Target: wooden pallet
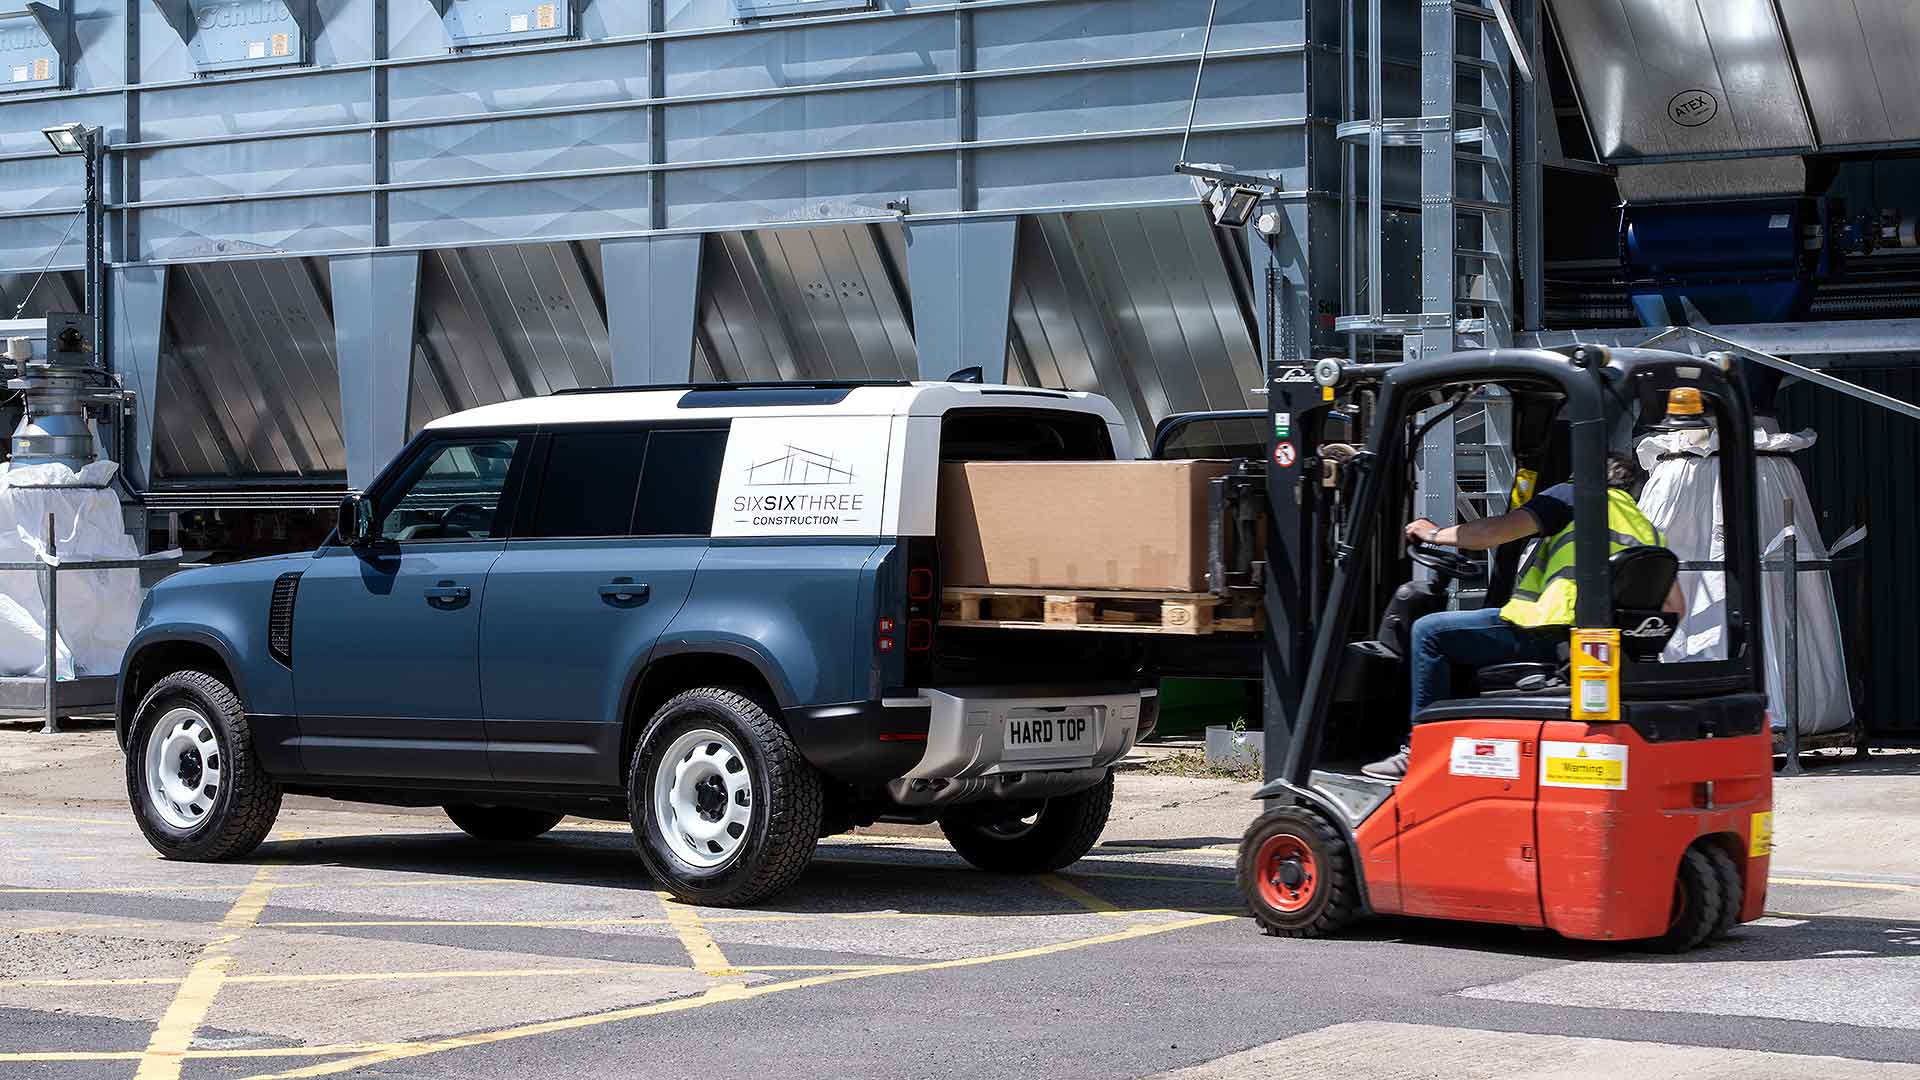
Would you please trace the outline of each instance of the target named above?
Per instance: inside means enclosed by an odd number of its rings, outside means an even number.
[[[944,590],[941,626],[1199,635],[1240,627],[1228,625],[1229,620],[1215,620],[1215,609],[1222,599],[1212,594],[1139,591],[1072,592],[1040,589],[956,587]]]

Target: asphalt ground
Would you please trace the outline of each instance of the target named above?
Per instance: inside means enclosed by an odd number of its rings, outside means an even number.
[[[974,872],[934,837],[864,835],[827,840],[797,889],[751,911],[694,908],[667,901],[643,873],[624,827],[571,821],[535,843],[496,848],[465,837],[439,816],[291,799],[270,841],[246,862],[202,866],[157,859],[100,777],[111,760],[94,739],[92,766],[8,771],[0,788],[0,1077],[754,1077],[1139,1077],[1340,1076],[1344,1078],[1669,1076],[1920,1078],[1920,855],[1884,851],[1776,870],[1767,918],[1719,946],[1678,958],[1565,941],[1545,933],[1407,920],[1378,920],[1337,941],[1265,939],[1238,911],[1230,842],[1250,810],[1228,784],[1123,775],[1114,838],[1064,873],[1031,879]],[[1884,843],[1920,840],[1909,802],[1876,795],[1846,827]],[[1844,777],[1808,781],[1781,801],[1844,797]],[[1170,802],[1189,816],[1152,827]],[[1877,784],[1920,785],[1905,771]]]

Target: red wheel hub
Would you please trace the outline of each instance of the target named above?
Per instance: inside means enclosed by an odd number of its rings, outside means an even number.
[[[1255,886],[1261,901],[1275,910],[1291,913],[1303,910],[1312,902],[1318,885],[1318,867],[1311,848],[1301,837],[1288,833],[1280,833],[1269,837],[1261,843],[1255,861]]]

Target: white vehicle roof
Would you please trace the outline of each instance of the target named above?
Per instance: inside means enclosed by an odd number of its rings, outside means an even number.
[[[808,383],[690,386],[655,389],[598,389],[505,401],[445,416],[428,424],[427,429],[474,429],[595,423],[746,417],[938,416],[957,408],[1035,408],[1096,414],[1112,428],[1122,430],[1122,420],[1110,401],[1096,394],[1001,385],[918,382],[862,385],[822,384],[821,389],[848,390],[842,399],[829,403],[759,404],[784,390],[803,391],[814,388]],[[703,405],[683,408],[682,400],[691,392],[702,392]],[[703,402],[739,394],[739,404]]]

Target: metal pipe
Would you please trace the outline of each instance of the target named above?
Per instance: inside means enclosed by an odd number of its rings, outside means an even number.
[[[59,734],[59,722],[57,700],[58,669],[57,592],[57,543],[54,514],[48,513],[45,539],[45,558],[42,571],[46,609],[44,624],[45,636],[46,674],[44,692],[44,713],[42,734]]]
[[[1786,760],[1782,771],[1786,775],[1800,775],[1803,771],[1800,756],[1798,663],[1798,541],[1793,499],[1789,497],[1782,500],[1786,527],[1784,554],[1785,565],[1784,600],[1787,610],[1784,648],[1783,691],[1785,710],[1785,740]]]

